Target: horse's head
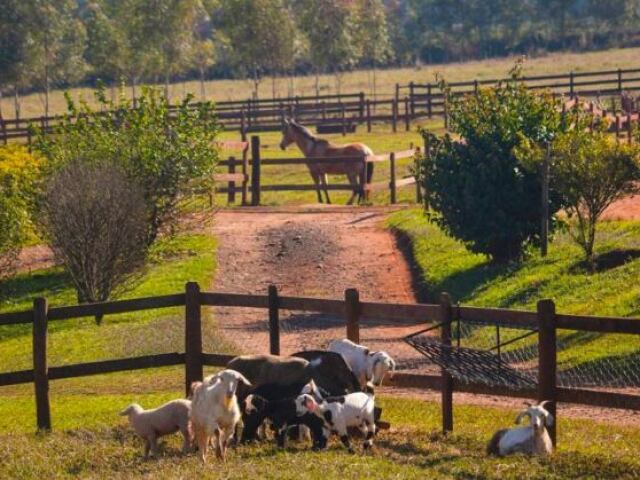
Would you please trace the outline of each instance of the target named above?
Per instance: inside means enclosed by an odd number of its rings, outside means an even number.
[[[283,133],[282,139],[280,143],[280,147],[283,151],[290,145],[295,142],[295,135],[293,125],[293,121],[289,119],[285,119],[284,121],[282,135]]]

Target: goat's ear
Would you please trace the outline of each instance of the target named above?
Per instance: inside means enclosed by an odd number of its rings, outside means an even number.
[[[189,396],[192,397],[197,390],[199,389],[202,384],[203,383],[199,381],[195,381],[191,383],[190,388],[190,392]]]
[[[365,348],[364,351],[365,355],[371,355],[370,350],[367,348]]]
[[[523,418],[529,416],[530,416],[528,412],[524,411],[526,412],[521,412],[516,418],[515,422],[516,424],[520,424]]]
[[[251,382],[243,375],[242,374],[238,372],[233,372],[235,373],[235,377],[238,382],[242,382],[245,386],[250,387],[252,386]]]

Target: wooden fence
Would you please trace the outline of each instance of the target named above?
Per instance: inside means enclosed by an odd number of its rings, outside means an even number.
[[[592,389],[562,388],[556,386],[556,333],[558,329],[590,332],[640,335],[640,320],[627,318],[581,316],[557,314],[552,300],[540,300],[536,312],[460,306],[454,309],[448,294],[442,294],[440,304],[394,304],[361,301],[357,289],[348,289],[343,300],[280,296],[275,286],[270,286],[267,295],[255,295],[201,292],[197,283],[187,283],[185,293],[103,303],[49,308],[45,298],[35,298],[32,310],[0,315],[0,325],[32,324],[33,368],[28,370],[0,373],[0,386],[34,383],[38,429],[51,430],[51,418],[49,398],[49,381],[53,380],[107,373],[180,365],[185,365],[185,392],[193,381],[202,380],[204,366],[224,366],[233,356],[216,353],[203,352],[201,312],[203,306],[248,307],[268,310],[269,321],[269,344],[271,354],[280,354],[279,313],[281,309],[321,313],[340,316],[344,319],[346,337],[355,342],[360,342],[360,326],[373,323],[401,321],[421,326],[427,323],[440,323],[442,343],[451,343],[451,325],[457,319],[488,322],[504,327],[536,328],[538,332],[538,389],[510,389],[475,383],[460,383],[443,371],[440,375],[399,372],[387,383],[395,387],[437,390],[441,392],[443,428],[445,432],[453,430],[453,391],[459,392],[551,400],[550,411],[555,414],[556,401],[594,406],[640,410],[640,396]],[[178,352],[50,367],[47,360],[47,330],[48,322],[177,306],[185,306],[185,335],[184,352]],[[555,425],[550,432],[555,442]]]
[[[220,142],[221,148],[237,148],[243,151],[242,173],[236,173],[236,167],[239,162],[235,157],[231,157],[218,163],[218,167],[227,167],[228,173],[215,174],[213,179],[220,183],[227,182],[226,186],[216,187],[215,193],[227,193],[228,202],[233,203],[236,197],[236,193],[239,189],[242,194],[242,205],[247,205],[249,188],[251,193],[251,206],[261,205],[261,192],[296,191],[316,191],[316,186],[310,183],[306,184],[273,184],[265,185],[262,181],[262,167],[273,165],[306,165],[310,163],[342,163],[346,162],[363,163],[362,172],[366,171],[365,165],[370,162],[379,164],[388,163],[390,181],[368,183],[365,175],[361,176],[360,183],[364,190],[366,198],[370,198],[371,192],[383,191],[388,189],[390,193],[390,203],[397,204],[397,190],[415,184],[417,200],[421,198],[419,186],[413,175],[403,178],[397,178],[398,174],[397,160],[413,158],[420,152],[420,148],[412,148],[405,150],[364,157],[360,156],[346,157],[317,157],[310,159],[304,157],[288,158],[262,158],[260,136],[251,136],[250,155],[246,155],[250,144],[243,142]],[[329,191],[352,191],[353,187],[348,184],[333,184],[326,186]]]

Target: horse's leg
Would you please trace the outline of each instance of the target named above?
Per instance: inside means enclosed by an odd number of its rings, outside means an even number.
[[[357,175],[353,172],[349,172],[351,173],[347,173],[347,177],[350,184],[352,188],[352,193],[347,203],[347,205],[352,205],[358,192],[358,186]]]
[[[320,177],[318,173],[310,170],[310,172],[311,176],[316,188],[317,197],[319,203],[323,203],[322,195],[321,194]]]
[[[327,204],[331,204],[331,202],[330,200],[327,185],[328,187],[328,176],[325,172],[322,176],[323,188],[326,197],[327,203]]]

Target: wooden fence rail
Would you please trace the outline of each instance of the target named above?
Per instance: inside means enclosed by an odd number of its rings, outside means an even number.
[[[49,381],[98,374],[180,365],[185,365],[185,387],[187,391],[192,381],[202,379],[204,366],[225,366],[233,355],[203,352],[201,311],[204,306],[248,307],[268,310],[269,326],[269,352],[280,354],[280,310],[310,311],[344,317],[346,337],[359,343],[361,326],[371,322],[378,324],[382,321],[418,325],[441,322],[441,339],[444,344],[451,344],[451,326],[453,321],[452,302],[447,294],[442,295],[440,304],[392,304],[362,301],[357,289],[347,289],[343,300],[280,296],[275,286],[270,286],[267,295],[254,295],[201,292],[197,283],[187,283],[185,293],[85,305],[49,308],[45,298],[35,299],[33,310],[0,315],[0,325],[32,323],[33,355],[33,369],[0,373],[0,386],[34,383],[37,426],[39,430],[51,430],[51,418],[49,396]],[[450,431],[454,428],[453,392],[459,392],[551,400],[551,410],[555,411],[556,402],[568,402],[594,406],[640,410],[640,395],[590,389],[559,388],[556,381],[557,360],[556,333],[559,328],[592,332],[640,335],[640,319],[580,316],[557,314],[552,300],[541,300],[536,312],[461,306],[456,308],[456,318],[473,321],[486,321],[508,327],[535,327],[538,331],[538,389],[517,389],[456,381],[444,370],[439,375],[399,372],[388,382],[391,386],[437,390],[441,392],[443,431]],[[177,352],[59,366],[47,366],[48,321],[120,313],[176,306],[185,306],[185,326],[184,353]]]

